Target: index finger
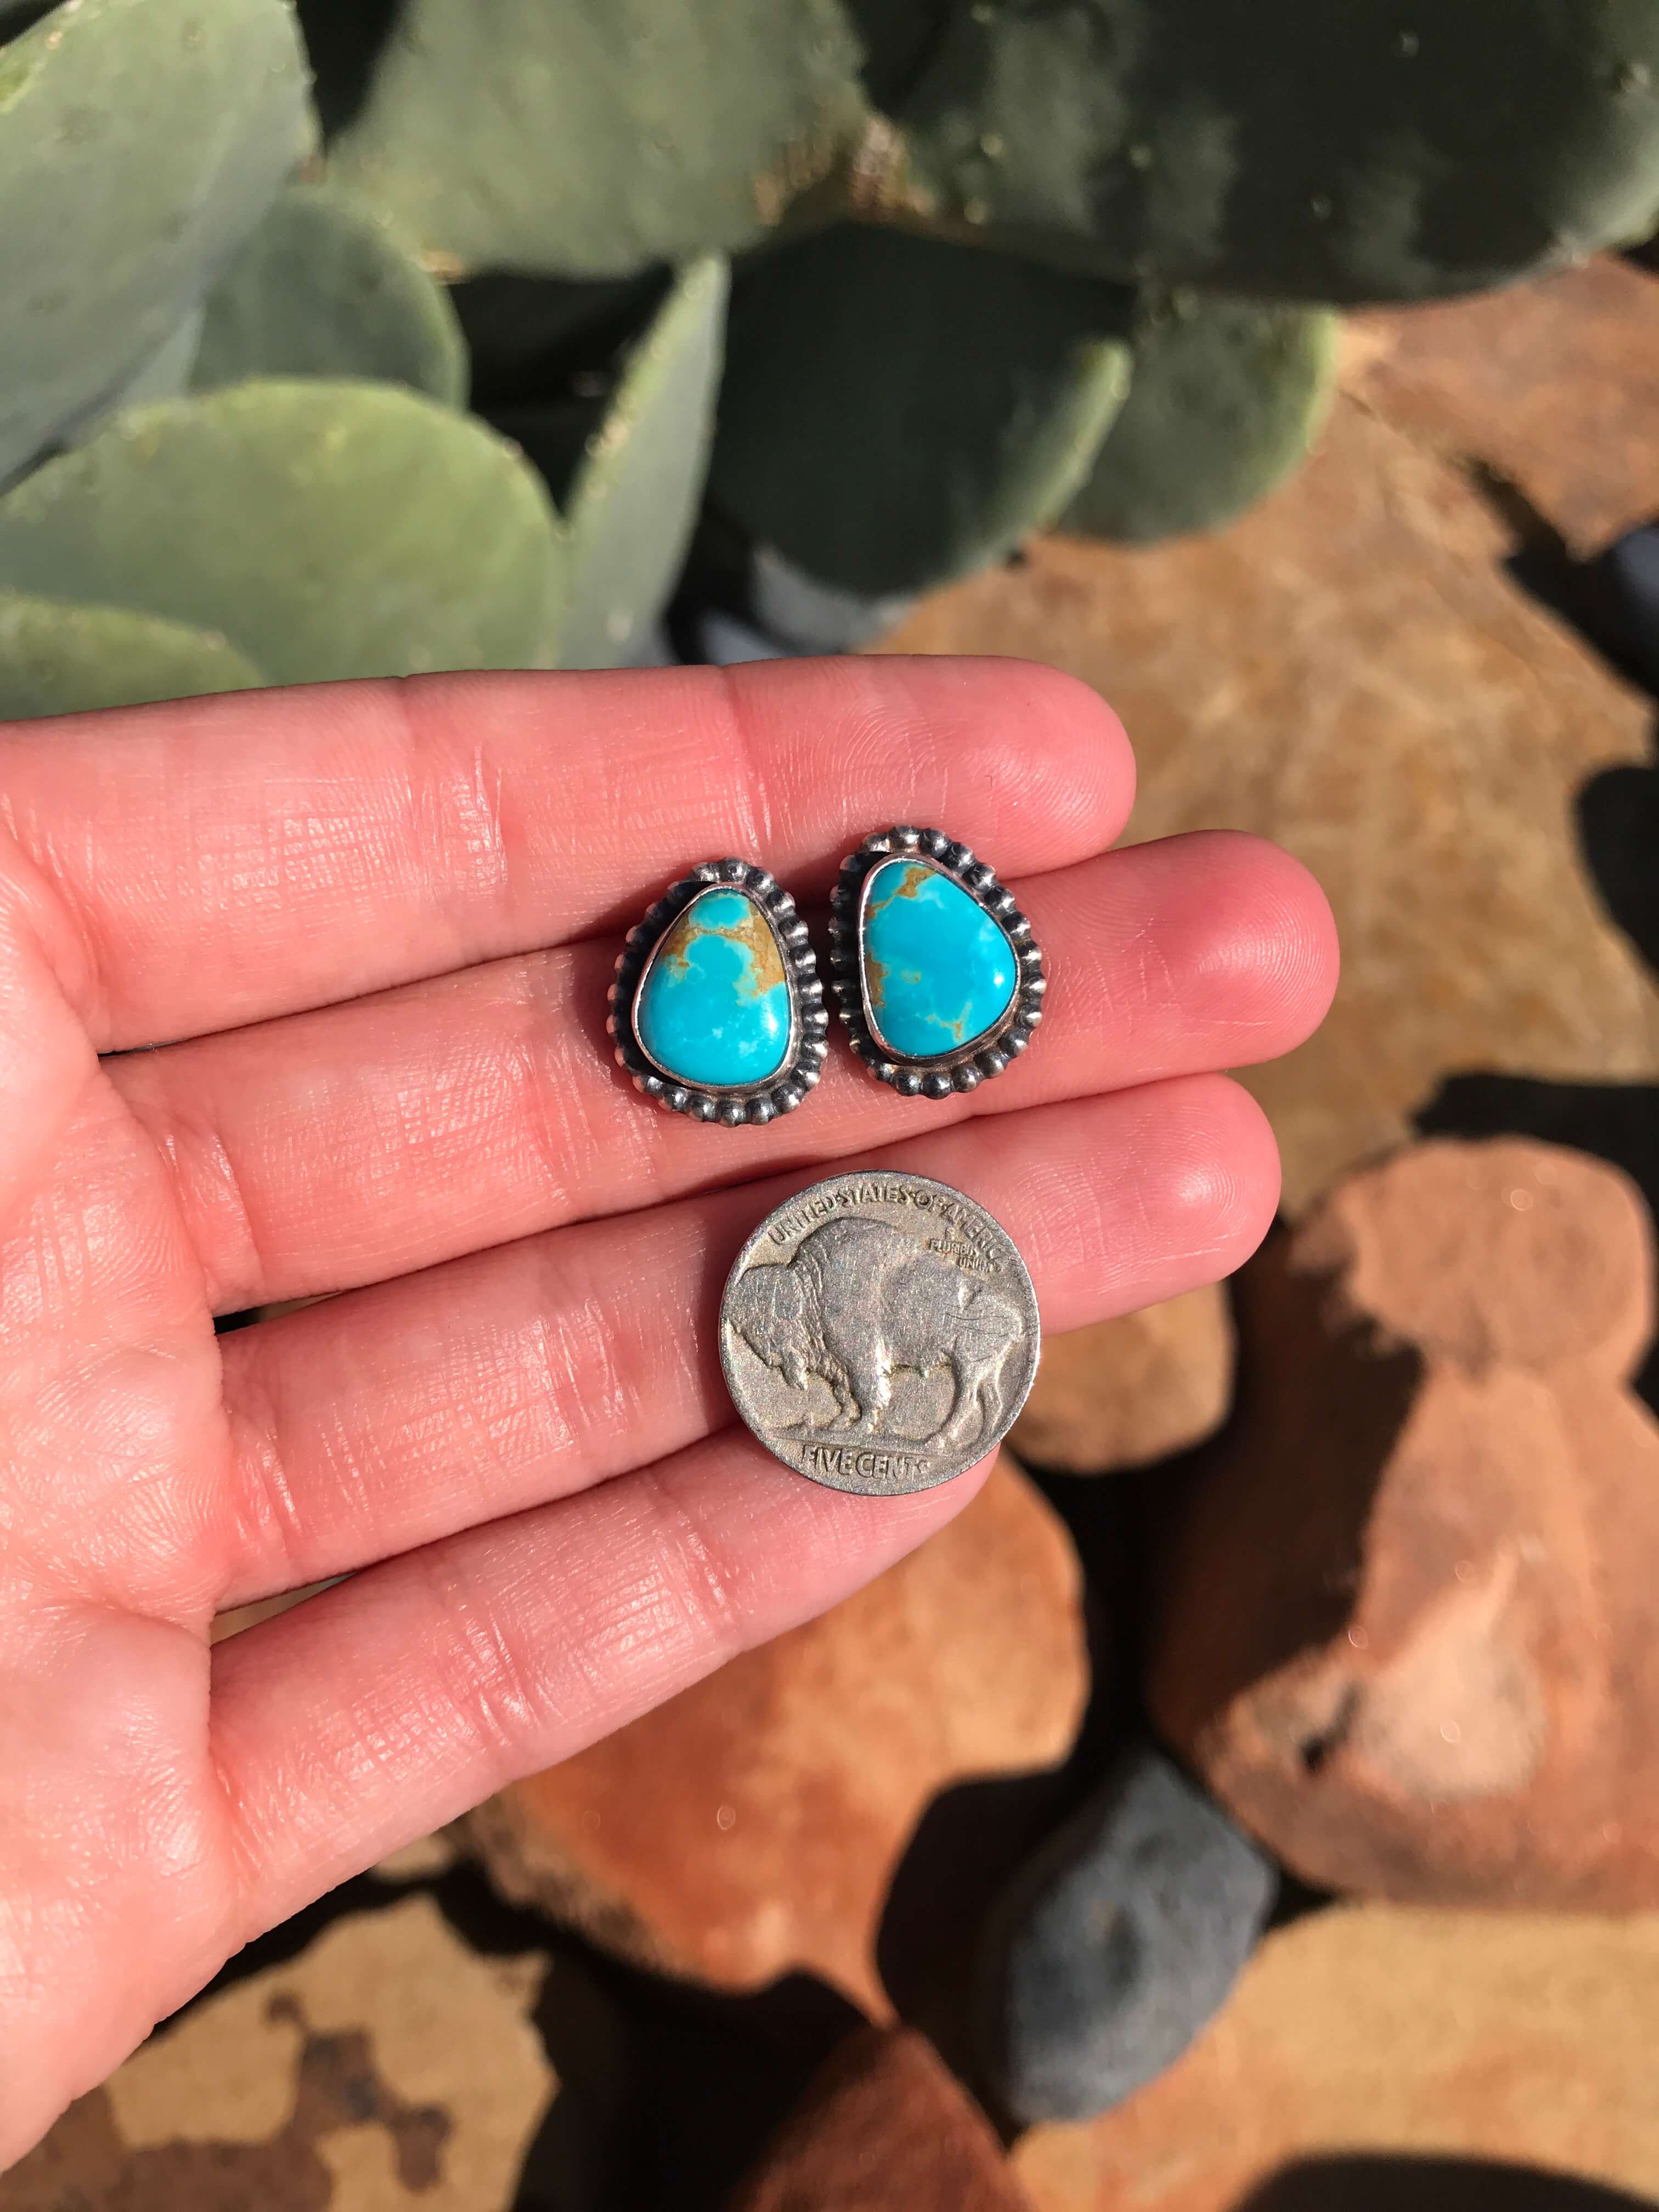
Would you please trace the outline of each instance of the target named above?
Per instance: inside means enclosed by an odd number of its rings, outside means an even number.
[[[846,659],[720,669],[453,676],[252,693],[28,725],[0,732],[0,789],[10,831],[45,880],[60,971],[101,1051],[197,1036],[629,924],[668,882],[704,860],[731,854],[759,860],[799,896],[827,889],[838,857],[873,829],[906,819],[945,829],[1008,874],[1063,866],[1105,848],[1121,831],[1133,798],[1133,762],[1120,726],[1097,695],[1059,672],[1013,660]]]

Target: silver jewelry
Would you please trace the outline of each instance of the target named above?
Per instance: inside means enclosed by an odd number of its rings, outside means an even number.
[[[1027,1048],[1042,1017],[1046,977],[1030,922],[992,868],[939,830],[900,825],[872,835],[842,862],[831,901],[830,982],[854,1050],[875,1077],[906,1095],[942,1098],[998,1075]],[[957,899],[936,888],[951,885]]]
[[[729,1127],[764,1123],[796,1108],[819,1079],[827,1048],[828,1014],[807,931],[790,896],[765,869],[729,857],[705,863],[671,887],[628,935],[608,996],[615,1056],[642,1095],[674,1111]]]

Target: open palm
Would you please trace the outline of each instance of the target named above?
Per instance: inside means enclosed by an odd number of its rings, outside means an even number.
[[[0,732],[0,2165],[13,2158],[256,1931],[514,1777],[560,1759],[867,1580],[966,1504],[977,1478],[894,1501],[832,1494],[788,1474],[736,1425],[720,1378],[714,1314],[730,1259],[762,1213],[826,1164],[870,1156],[959,1184],[1002,1219],[1028,1255],[1048,1326],[1063,1329],[1178,1292],[1237,1265],[1265,1231],[1278,1194],[1273,1141],[1249,1097],[1212,1070],[1285,1050],[1323,1013],[1335,966],[1328,913],[1310,879],[1269,847],[1219,834],[1109,853],[1133,796],[1128,747],[1101,702],[1063,678],[1018,664],[886,659],[637,675],[454,678],[219,699]],[[986,854],[1033,918],[1053,982],[1036,1047],[998,1083],[938,1104],[900,1099],[837,1054],[802,1112],[767,1127],[708,1128],[646,1106],[611,1062],[605,994],[619,934],[672,877],[727,851],[759,859],[811,908],[843,850],[895,819],[939,824]],[[211,1648],[217,1611],[338,1575],[325,1595]],[[344,1296],[217,1338],[215,1315],[324,1291]]]

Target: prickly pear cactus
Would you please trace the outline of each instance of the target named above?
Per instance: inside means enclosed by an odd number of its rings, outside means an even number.
[[[46,464],[0,501],[0,585],[37,596],[125,609],[219,634],[275,684],[472,668],[551,665],[568,581],[566,532],[531,470],[482,424],[393,385],[318,380],[252,380],[221,392],[134,410],[113,419],[85,448]]]
[[[65,0],[0,50],[0,485],[118,395],[170,342],[312,143],[305,58],[284,0]]]
[[[329,149],[331,173],[391,216],[420,246],[458,271],[492,267],[568,276],[616,276],[714,249],[733,251],[760,239],[799,193],[828,173],[862,128],[868,112],[858,72],[860,47],[841,0],[406,0],[367,71],[367,97]]]
[[[445,667],[594,665],[635,656],[675,586],[713,452],[712,494],[694,539],[707,575],[771,579],[789,620],[849,640],[886,604],[994,559],[1050,523],[1136,541],[1221,523],[1281,479],[1316,436],[1334,376],[1334,301],[1434,296],[1541,270],[1659,221],[1659,0],[1450,0],[1416,13],[1384,0],[301,0],[318,50],[328,173],[293,181],[313,132],[290,0],[0,0],[0,712],[35,713],[225,686]],[[725,254],[742,249],[729,326]]]
[[[458,407],[466,404],[468,369],[465,343],[447,295],[395,239],[383,221],[339,192],[301,182],[282,193],[210,295],[191,381],[198,391],[216,388],[254,376],[359,377],[400,383]]]
[[[1304,460],[1325,420],[1335,386],[1339,319],[1330,311],[1215,300],[1188,293],[1139,305],[1133,319],[1134,371],[1128,399],[1108,433],[1086,482],[1060,520],[1061,528],[1110,539],[1142,543],[1224,524],[1269,492]]]
[[[0,722],[259,687],[265,680],[259,671],[222,637],[198,629],[118,608],[69,605],[0,589]]]
[[[1243,295],[1316,301],[1418,299],[1497,284],[1650,233],[1659,217],[1659,11],[1650,0],[948,0],[948,23],[894,111],[899,131],[866,201],[1136,283],[1205,284]]]
[[[592,439],[571,488],[568,509],[572,537],[572,582],[560,651],[561,665],[574,668],[613,665],[633,658],[668,599],[692,533],[708,463],[724,340],[729,269],[723,257],[711,255],[685,270],[629,361],[601,428]]]
[[[1003,255],[873,228],[848,226],[777,248],[757,264],[735,295],[710,489],[717,504],[744,529],[821,581],[873,596],[915,591],[984,564],[1054,519],[1079,488],[1129,386],[1129,349],[1109,328],[1119,305],[1109,287]]]

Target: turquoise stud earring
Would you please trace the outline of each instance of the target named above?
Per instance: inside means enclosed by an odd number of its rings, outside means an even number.
[[[899,826],[873,835],[843,861],[832,897],[831,981],[854,1049],[876,1077],[905,1094],[941,1098],[995,1076],[1027,1047],[1041,1018],[1046,980],[1030,923],[991,869],[940,831]]]
[[[617,964],[607,1024],[619,1062],[641,1093],[674,1111],[727,1126],[766,1122],[796,1108],[818,1080],[827,1049],[828,1016],[807,933],[792,898],[767,872],[738,859],[706,862],[670,889],[629,933]]]

